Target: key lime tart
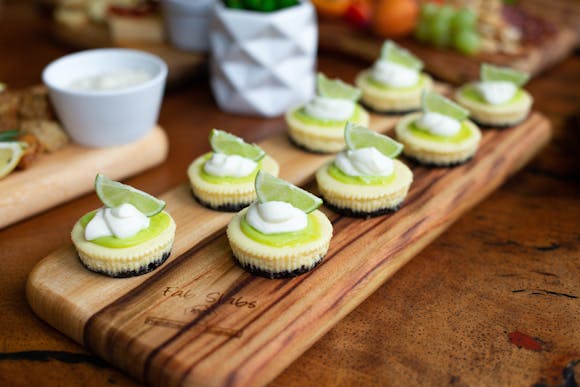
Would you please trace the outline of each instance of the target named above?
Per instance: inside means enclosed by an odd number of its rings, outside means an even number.
[[[467,119],[469,112],[448,99],[433,92],[425,92],[422,99],[422,112],[409,114],[401,118],[396,127],[396,137],[404,146],[403,154],[408,157],[415,160],[424,165],[441,166],[451,166],[461,164],[472,158],[476,152],[481,138],[481,132],[475,124]]]
[[[521,87],[529,80],[529,74],[504,67],[499,67],[484,63],[480,69],[480,81],[469,83],[459,88],[455,94],[455,100],[469,111],[472,120],[483,126],[501,128],[505,128],[514,126],[525,120],[529,113],[533,102],[532,96]]]
[[[344,215],[356,217],[367,217],[378,216],[398,209],[406,196],[413,179],[412,171],[403,163],[395,159],[402,151],[403,145],[386,136],[374,132],[365,127],[355,125],[347,123],[344,133],[347,149],[339,153],[334,160],[323,165],[317,170],[316,179],[319,189],[327,207]]]
[[[132,187],[109,179],[99,173],[95,180],[96,193],[104,205],[104,207],[86,214],[79,219],[74,226],[71,235],[72,240],[82,264],[91,271],[104,274],[111,277],[131,277],[147,273],[158,267],[168,258],[173,244],[176,227],[174,220],[164,209],[165,202]]]
[[[199,157],[192,162],[188,168],[188,175],[194,197],[204,206],[215,210],[235,212],[247,206],[255,200],[254,180],[258,171],[262,169],[273,175],[278,175],[279,167],[276,161],[265,153],[259,146],[247,143],[237,136],[214,128],[210,133],[209,140],[212,151]]]
[[[333,153],[342,150],[345,146],[343,136],[344,126],[347,120],[367,127],[370,119],[368,112],[356,102],[361,96],[360,90],[337,79],[328,79],[324,74],[317,74],[317,96],[311,101],[304,105],[288,111],[285,117],[291,140],[300,147],[312,152],[323,153]]]
[[[248,272],[269,278],[284,278],[293,277],[311,270],[320,263],[327,252],[332,234],[332,226],[328,218],[317,208],[322,204],[322,200],[312,194],[260,170],[255,180],[257,201],[235,215],[227,228],[227,235],[236,263]]]
[[[430,76],[422,72],[423,62],[408,51],[398,46],[388,39],[382,46],[380,58],[374,64],[372,68],[362,71],[357,77],[355,83],[362,91],[361,101],[364,106],[377,113],[390,114],[403,114],[420,109],[422,91],[432,89],[433,82]]]

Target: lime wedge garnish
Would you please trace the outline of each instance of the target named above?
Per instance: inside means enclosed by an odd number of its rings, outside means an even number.
[[[424,111],[430,112],[434,112],[442,114],[453,118],[457,120],[461,121],[465,119],[469,116],[469,111],[463,108],[457,104],[441,95],[434,92],[425,91],[422,96],[422,106]]]
[[[24,153],[25,146],[23,143],[16,141],[12,141],[8,142],[0,142],[0,179],[4,177],[14,170],[22,157]]]
[[[257,174],[255,181],[255,187],[257,198],[260,203],[271,201],[281,201],[286,202],[308,214],[315,210],[322,204],[322,200],[316,196],[282,179],[273,176],[261,170]]]
[[[148,217],[155,215],[162,211],[167,206],[165,202],[152,196],[144,192],[127,185],[109,179],[101,174],[97,174],[95,181],[95,190],[98,197],[106,207],[112,208],[117,207],[125,203],[131,204]]]
[[[373,147],[389,158],[395,158],[403,151],[403,145],[387,136],[375,132],[363,126],[357,125],[347,121],[344,134],[346,144],[348,149],[352,150],[370,147]]]
[[[227,132],[213,128],[210,133],[209,140],[211,147],[214,152],[229,155],[237,155],[256,161],[258,161],[264,157],[265,153],[258,145],[246,143],[243,139]]]
[[[362,94],[361,90],[346,83],[341,80],[337,79],[331,79],[327,78],[324,74],[318,72],[317,79],[317,86],[318,94],[323,97],[339,99],[345,99],[355,101],[359,99]]]
[[[485,82],[494,81],[503,81],[512,83],[519,87],[523,86],[530,78],[529,74],[524,72],[520,71],[507,67],[501,67],[492,65],[487,63],[483,63],[480,68],[480,79]]]
[[[423,62],[407,50],[399,46],[395,42],[388,40],[383,43],[381,50],[381,58],[401,65],[405,67],[411,68],[420,71],[423,67]]]

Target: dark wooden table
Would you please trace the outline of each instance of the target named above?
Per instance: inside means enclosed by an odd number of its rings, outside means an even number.
[[[535,99],[535,108],[546,114],[554,126],[554,140],[524,169],[442,235],[281,374],[272,384],[287,385],[524,385],[575,386],[580,378],[580,213],[580,56],[575,55],[528,84]],[[98,386],[108,384],[132,385],[136,383],[34,316],[25,299],[24,286],[28,273],[41,258],[69,241],[69,231],[79,215],[99,205],[96,196],[92,193],[0,231],[0,385]],[[171,143],[169,159],[162,165],[126,181],[158,195],[184,181],[186,167],[194,157],[210,148],[205,140],[211,127],[223,128],[256,142],[284,129],[282,120],[238,117],[219,112],[211,96],[206,74],[167,92],[159,122],[167,130]],[[71,51],[51,38],[46,20],[35,9],[31,1],[5,1],[0,9],[0,80],[18,88],[38,84],[43,67],[52,60]],[[328,74],[350,81],[366,63],[349,58],[320,54],[319,68]]]

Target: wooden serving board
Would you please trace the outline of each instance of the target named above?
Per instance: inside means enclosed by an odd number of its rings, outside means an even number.
[[[479,78],[479,70],[481,62],[488,62],[503,66],[509,66],[529,73],[535,76],[548,69],[571,54],[578,43],[578,37],[574,30],[561,24],[558,33],[538,46],[532,46],[525,48],[523,52],[517,55],[497,54],[482,54],[474,56],[467,56],[449,49],[439,49],[419,43],[410,38],[403,39],[398,42],[424,61],[426,71],[439,79],[456,85],[475,80]],[[351,28],[343,22],[327,21],[319,22],[319,44],[321,49],[340,52],[372,62],[376,60],[379,56],[383,40],[366,31],[358,31]],[[340,39],[335,38],[340,35]]]
[[[205,209],[192,199],[188,183],[184,183],[162,196],[177,224],[176,238],[171,257],[161,268],[143,276],[126,279],[113,279],[87,271],[79,262],[73,246],[66,246],[43,259],[30,274],[26,289],[28,301],[37,315],[79,343],[141,381],[154,385],[261,385],[271,380],[466,211],[484,198],[529,160],[550,139],[550,126],[546,118],[535,112],[523,124],[509,130],[485,132],[476,157],[465,165],[453,168],[426,168],[413,165],[414,181],[403,207],[396,213],[366,220],[344,217],[325,210],[335,227],[329,251],[322,264],[313,271],[292,279],[271,280],[251,275],[234,265],[224,229],[233,215]],[[280,162],[282,177],[316,191],[312,181],[315,170],[330,157],[305,153],[291,146],[285,136],[276,136],[260,144]],[[392,128],[396,119],[372,117],[373,129],[384,131]]]
[[[168,140],[164,131],[160,127],[156,127],[142,139],[136,142],[122,146],[102,148],[87,148],[73,143],[54,153],[44,155],[28,169],[14,172],[0,180],[0,229],[18,221],[91,191],[94,186],[95,175],[100,172],[114,179],[122,179],[154,166],[165,160],[168,152]]]

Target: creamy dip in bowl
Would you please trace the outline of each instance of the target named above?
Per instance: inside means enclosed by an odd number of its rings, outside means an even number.
[[[136,49],[99,49],[82,51],[62,57],[49,64],[44,70],[42,76],[43,81],[48,88],[50,97],[60,121],[75,142],[82,145],[94,147],[116,146],[136,141],[146,135],[156,124],[162,100],[167,74],[167,64],[157,56],[137,50]]]

